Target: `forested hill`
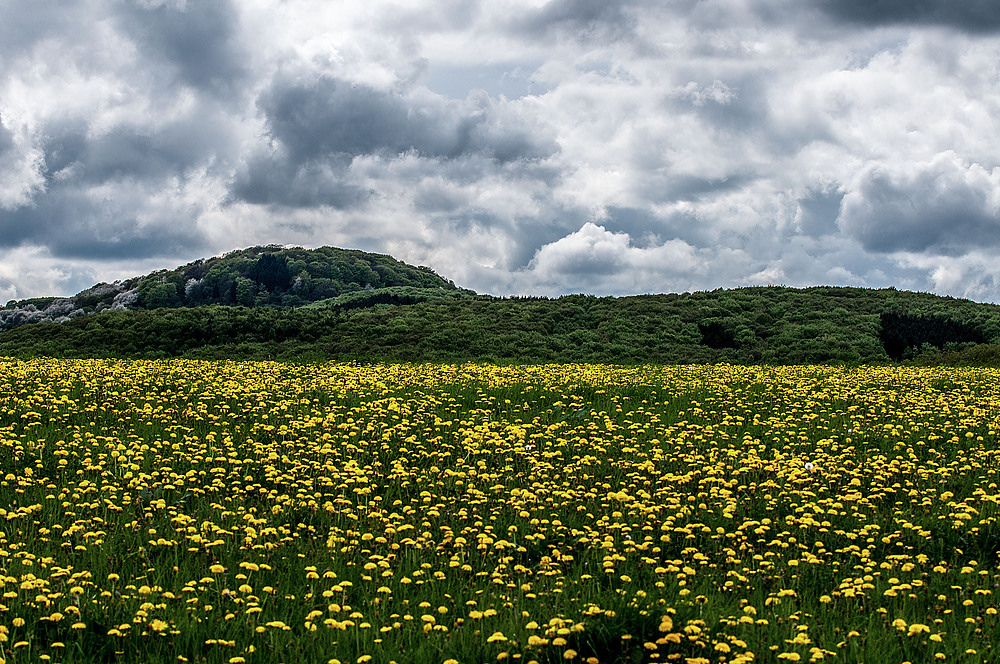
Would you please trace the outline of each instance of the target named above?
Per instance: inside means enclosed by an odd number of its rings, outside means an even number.
[[[0,330],[45,321],[59,322],[107,310],[125,310],[194,307],[213,305],[259,307],[295,307],[319,303],[329,306],[355,305],[359,302],[410,302],[431,299],[460,299],[474,296],[473,292],[458,288],[426,267],[415,267],[385,255],[328,247],[315,249],[287,248],[272,245],[250,248],[117,282],[98,284],[69,298],[47,297],[8,302],[0,312]]]
[[[394,360],[398,361],[494,361],[637,363],[691,363],[714,362],[753,363],[885,363],[902,360],[994,364],[1000,359],[1000,306],[891,289],[755,287],[707,292],[611,298],[576,295],[559,298],[496,299],[484,296],[394,304],[391,298],[366,302],[363,292],[351,291],[357,300],[342,306],[310,308],[218,306],[108,311],[55,324],[22,325],[0,334],[0,356],[108,357],[152,357]]]

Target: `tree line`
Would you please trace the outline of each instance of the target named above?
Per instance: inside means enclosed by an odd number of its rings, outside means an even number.
[[[101,357],[181,357],[307,360],[346,359],[401,361],[590,362],[617,363],[880,363],[898,361],[932,362],[948,355],[954,363],[989,356],[990,344],[1000,344],[1000,306],[892,289],[757,287],[697,293],[634,296],[617,298],[577,295],[558,298],[501,299],[461,292],[444,295],[445,290],[386,287],[337,296],[342,300],[311,308],[224,306],[120,310],[73,318],[59,324],[25,325],[0,333],[0,354],[10,356]]]

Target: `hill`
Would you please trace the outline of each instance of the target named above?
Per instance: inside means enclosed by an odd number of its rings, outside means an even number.
[[[305,305],[354,307],[382,303],[409,303],[434,299],[458,299],[472,297],[475,293],[458,288],[426,267],[415,267],[385,255],[328,247],[315,249],[287,248],[271,245],[234,251],[221,256],[198,260],[171,270],[164,270],[114,283],[100,283],[69,298],[47,297],[8,302],[0,312],[0,329],[10,329],[24,324],[48,321],[61,323],[75,318],[108,310],[127,310],[209,306],[296,307]]]
[[[578,295],[559,298],[500,299],[456,293],[457,299],[439,299],[392,306],[392,298],[405,296],[404,291],[368,291],[375,301],[364,301],[364,290],[323,308],[210,306],[109,311],[56,323],[25,325],[0,333],[0,355],[74,357],[190,357],[194,358],[353,359],[397,361],[445,361],[649,363],[887,363],[906,359],[919,362],[996,363],[1000,341],[1000,306],[892,289],[756,287],[708,292],[611,298]]]

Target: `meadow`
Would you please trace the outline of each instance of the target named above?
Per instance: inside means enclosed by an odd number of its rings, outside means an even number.
[[[968,368],[537,365],[533,366],[100,360],[5,359],[0,368],[0,662],[289,662],[304,663],[655,662],[996,662],[1000,545],[997,432],[1000,427],[1000,370]]]

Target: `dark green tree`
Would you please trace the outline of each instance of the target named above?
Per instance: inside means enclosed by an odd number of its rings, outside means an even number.
[[[256,282],[263,288],[271,292],[280,292],[286,290],[290,285],[292,275],[288,263],[288,258],[285,254],[265,253],[260,255],[248,272],[247,277]]]
[[[253,280],[241,277],[236,280],[236,288],[235,297],[237,305],[246,306],[253,306],[257,295],[257,287]]]
[[[177,307],[181,305],[181,300],[176,285],[170,282],[153,286],[146,295],[145,302],[146,307],[151,309],[169,307]]]

